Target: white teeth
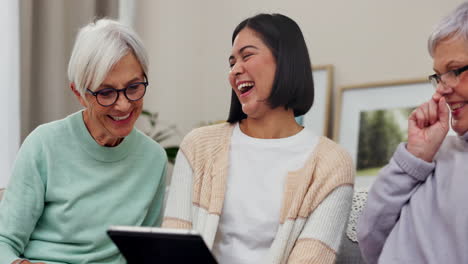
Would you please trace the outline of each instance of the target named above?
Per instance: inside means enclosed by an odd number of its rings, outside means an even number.
[[[455,110],[456,110],[464,106],[466,104],[464,103],[456,103],[454,104],[450,104],[450,107],[452,111]]]
[[[238,88],[237,86],[238,90],[240,90],[245,87],[250,87],[254,86],[254,83],[252,82],[246,82],[244,83],[243,83],[239,85],[238,84]]]
[[[121,117],[117,116],[110,116],[113,120],[118,121],[126,119],[130,116],[130,113],[124,116],[119,116]]]

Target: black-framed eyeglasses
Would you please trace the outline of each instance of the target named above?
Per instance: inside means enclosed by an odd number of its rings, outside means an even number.
[[[434,87],[435,89],[441,83],[446,86],[454,88],[459,82],[459,76],[464,72],[468,70],[468,65],[467,65],[460,68],[455,69],[442,74],[434,74],[429,76],[428,78]]]
[[[147,86],[150,85],[145,74],[145,80],[147,81],[141,82],[136,82],[131,84],[127,87],[122,89],[109,88],[105,88],[98,91],[94,92],[87,88],[87,92],[96,97],[97,102],[102,106],[107,107],[112,105],[116,103],[119,97],[120,92],[123,92],[126,98],[130,101],[137,101],[143,98],[145,94]]]

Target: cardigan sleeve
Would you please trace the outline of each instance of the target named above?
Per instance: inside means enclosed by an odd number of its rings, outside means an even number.
[[[17,155],[10,181],[0,205],[0,263],[11,263],[21,255],[28,243],[37,221],[42,214],[44,205],[45,184],[43,177],[45,178],[45,161],[42,159],[46,156],[42,152],[42,143],[36,129],[31,135],[27,137]]]
[[[360,249],[364,259],[370,264],[377,263],[385,242],[392,229],[398,221],[402,207],[409,201],[414,192],[417,188],[433,171],[435,167],[435,163],[429,163],[417,158],[407,151],[404,143],[401,143],[387,166],[384,167],[380,172],[377,179],[369,192],[366,205],[358,221],[357,232]]]
[[[289,256],[288,263],[335,263],[336,256],[348,219],[352,201],[353,189],[352,185],[344,185],[337,188],[326,197],[323,201],[311,214],[307,220]]]
[[[164,227],[171,228],[192,229],[192,201],[193,171],[185,155],[182,151],[179,151],[177,155],[172,177],[162,226]]]
[[[354,177],[355,171],[352,160],[348,153],[340,146],[329,140],[325,139],[317,146],[316,163],[308,193],[303,202],[303,209],[309,211],[309,214],[304,211],[299,213],[299,218],[295,221],[305,221],[304,225],[300,232],[287,260],[288,264],[297,263],[335,263],[336,257],[348,219],[352,202]]]

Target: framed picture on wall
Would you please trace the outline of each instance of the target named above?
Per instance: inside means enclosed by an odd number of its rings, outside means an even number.
[[[434,89],[427,79],[416,79],[390,82],[372,83],[339,88],[334,128],[334,140],[344,147],[351,155],[356,168],[356,187],[370,187],[382,167],[388,163],[398,144],[407,140],[407,119],[410,113],[418,106],[431,98]]]
[[[333,83],[333,65],[318,65],[313,67],[314,91],[314,103],[312,107],[306,114],[302,116],[297,119],[299,123],[311,130],[318,136],[328,136],[328,127],[330,111],[330,102]]]

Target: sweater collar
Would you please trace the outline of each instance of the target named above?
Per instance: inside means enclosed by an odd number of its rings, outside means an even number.
[[[98,144],[91,135],[85,125],[83,118],[83,109],[71,115],[69,119],[69,127],[74,138],[77,139],[82,149],[95,159],[100,161],[107,162],[114,162],[119,161],[127,157],[130,152],[135,148],[137,133],[135,128],[133,128],[132,132],[118,145],[114,147],[105,147]]]

